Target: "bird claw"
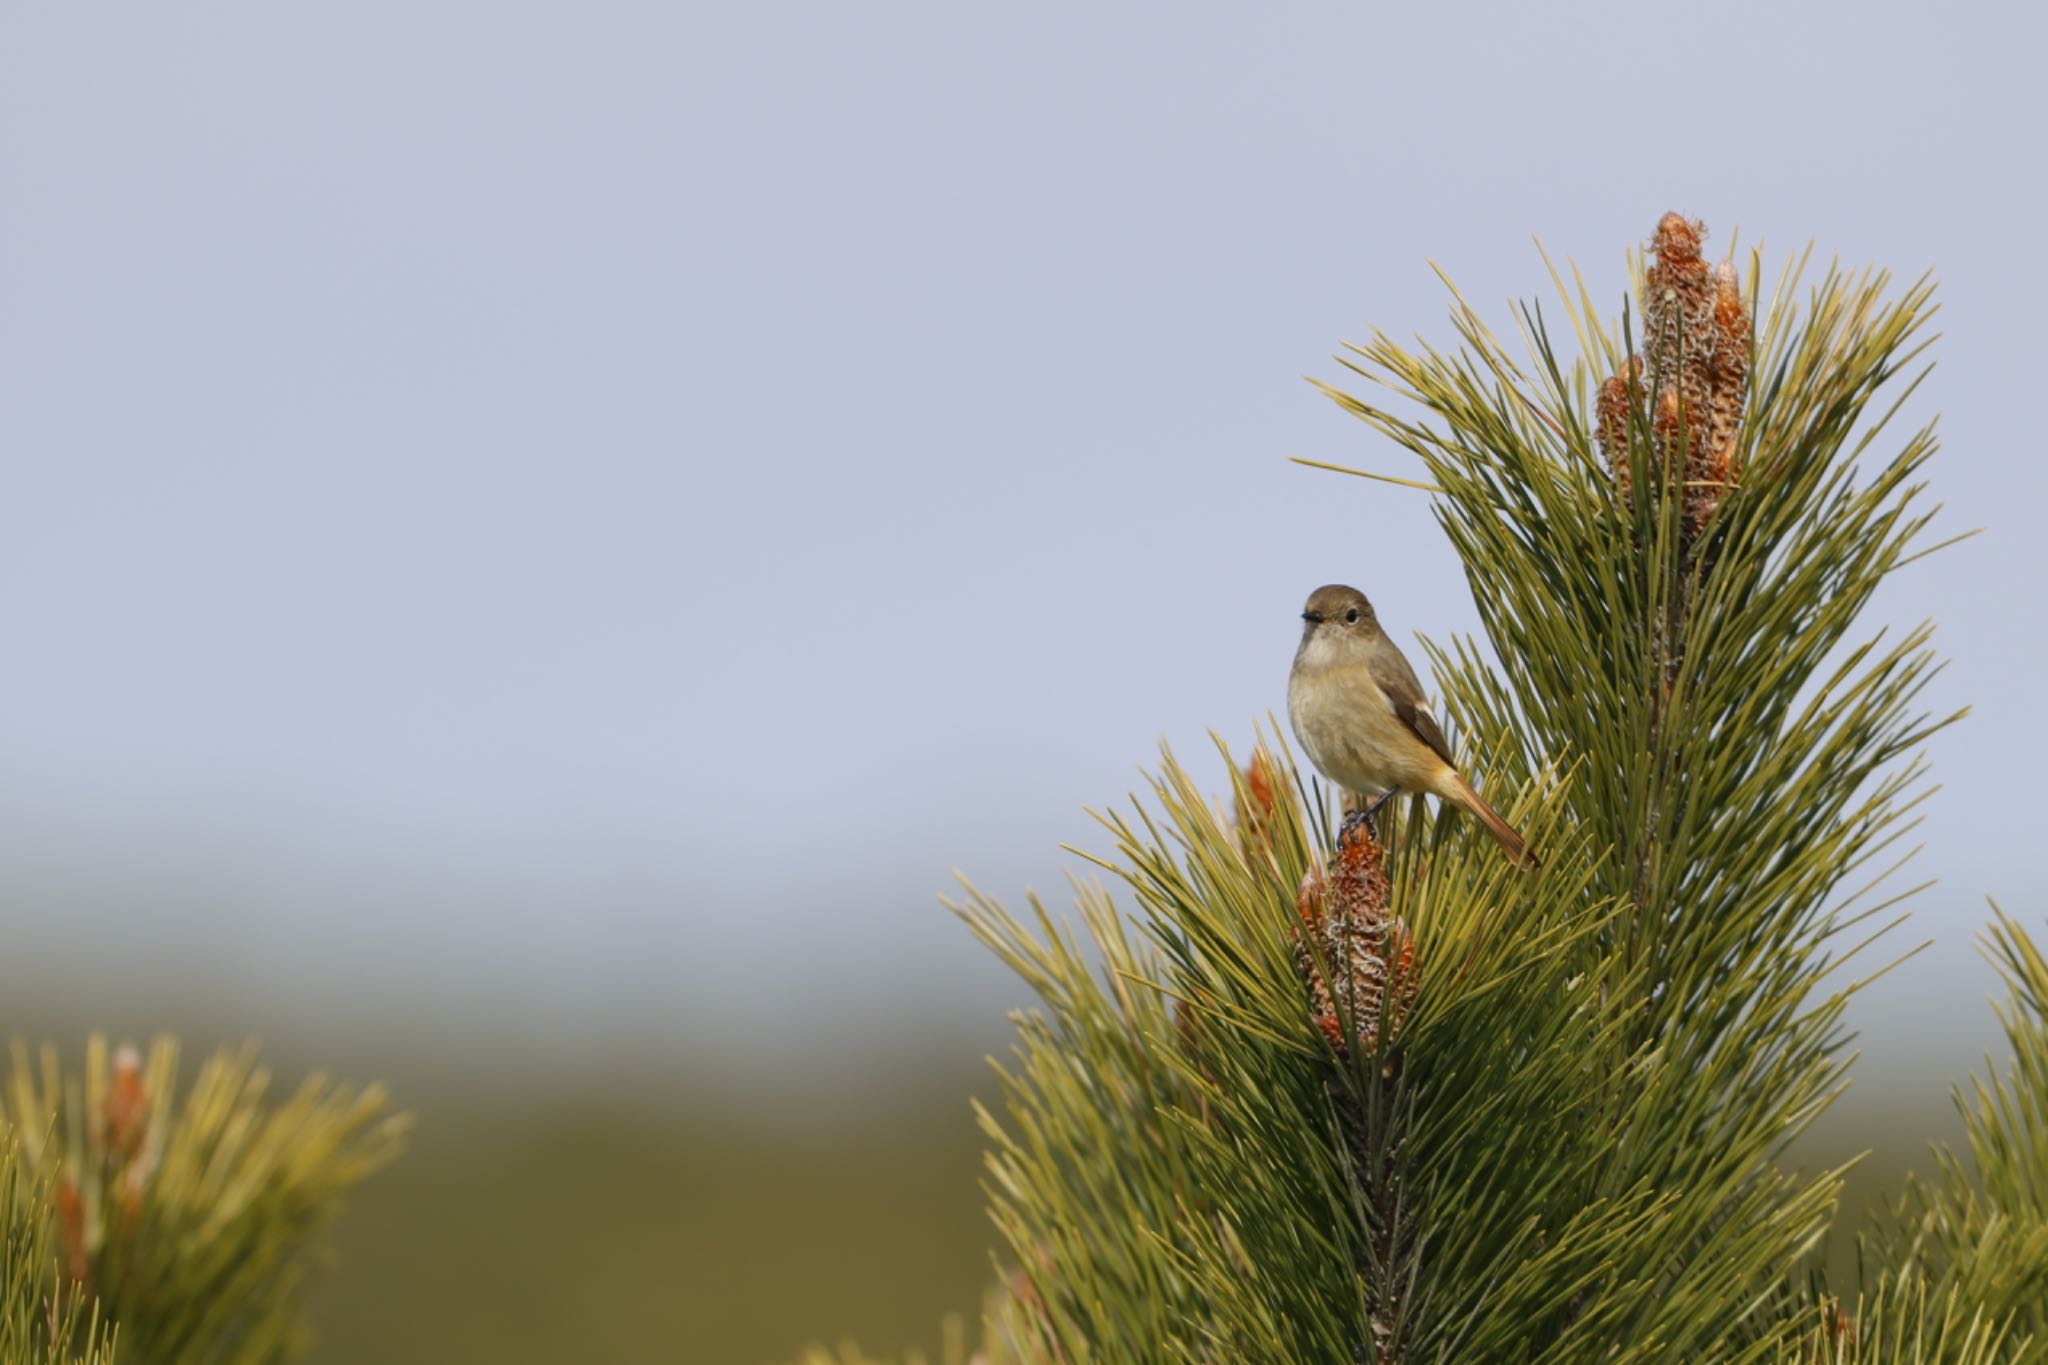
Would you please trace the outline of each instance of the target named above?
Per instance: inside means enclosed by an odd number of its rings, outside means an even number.
[[[1354,821],[1362,821],[1369,827],[1376,840],[1379,836],[1377,818],[1379,811],[1397,792],[1399,788],[1390,788],[1379,796],[1362,809],[1354,809],[1347,814],[1343,823],[1346,830],[1352,827]]]

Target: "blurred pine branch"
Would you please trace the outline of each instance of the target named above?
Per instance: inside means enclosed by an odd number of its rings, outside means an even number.
[[[112,1052],[99,1035],[89,1040],[83,1075],[67,1075],[53,1046],[33,1056],[17,1041],[2,1101],[21,1142],[21,1159],[44,1186],[33,1198],[19,1192],[9,1205],[26,1226],[49,1225],[36,1249],[119,1330],[121,1359],[129,1365],[271,1365],[300,1353],[309,1342],[301,1306],[325,1255],[320,1239],[346,1192],[397,1155],[410,1118],[392,1113],[382,1089],[355,1090],[315,1075],[279,1102],[271,1099],[271,1078],[250,1049],[222,1052],[205,1061],[183,1101],[177,1101],[178,1047],[168,1038],[153,1043],[147,1061],[131,1047]]]
[[[113,1365],[113,1334],[88,1307],[84,1289],[61,1276],[53,1246],[50,1189],[35,1180],[16,1135],[0,1125],[0,1262],[0,1365]]]
[[[2021,925],[1997,910],[1983,946],[2009,989],[1997,1012],[2013,1055],[2001,1075],[1997,1068],[1954,1096],[1965,1125],[1968,1161],[1947,1149],[1939,1149],[1931,1178],[1909,1181],[1903,1197],[1877,1219],[1860,1248],[1867,1275],[1884,1288],[1901,1283],[1976,1309],[1987,1322],[2010,1322],[2013,1332],[2032,1334],[2034,1357],[2048,1356],[2048,959]]]

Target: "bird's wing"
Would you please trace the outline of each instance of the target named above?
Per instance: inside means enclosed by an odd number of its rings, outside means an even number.
[[[1426,706],[1426,696],[1416,675],[1397,645],[1383,635],[1371,653],[1370,671],[1374,681],[1391,704],[1397,717],[1449,765],[1456,766],[1447,741]]]

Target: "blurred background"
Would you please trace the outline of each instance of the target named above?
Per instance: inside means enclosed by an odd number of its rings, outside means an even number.
[[[1491,319],[1549,286],[1532,235],[1619,309],[1626,249],[1675,207],[1779,261],[1804,246],[1943,280],[1942,367],[1905,420],[1943,411],[1942,528],[1990,533],[1911,568],[1876,606],[1880,622],[1938,619],[1950,666],[1926,701],[1977,713],[1938,739],[1913,920],[1868,961],[1931,943],[1860,998],[1858,1083],[1799,1151],[1821,1162],[1869,1149],[1859,1199],[1953,1132],[1946,1092],[1997,1038],[1972,940],[1990,895],[2032,921],[2045,904],[2029,780],[2042,769],[2043,462],[2033,409],[2048,298],[2027,242],[2043,221],[2038,14],[1998,4],[1471,7],[1191,6],[202,3],[2,6],[0,45],[0,1029],[29,1039],[180,1032],[190,1055],[255,1036],[287,1079],[314,1067],[389,1082],[420,1120],[413,1152],[352,1202],[319,1306],[320,1361],[772,1360],[841,1334],[883,1349],[935,1341],[941,1314],[972,1309],[989,1269],[970,1105],[1023,997],[937,903],[957,867],[1000,895],[1065,897],[1062,841],[1101,846],[1082,807],[1119,802],[1163,739],[1193,757],[1279,708],[1305,591],[1330,579],[1365,585],[1402,641],[1474,629],[1467,588],[1420,495],[1289,465],[1289,455],[1413,472],[1300,380],[1371,329],[1448,339],[1438,261]]]

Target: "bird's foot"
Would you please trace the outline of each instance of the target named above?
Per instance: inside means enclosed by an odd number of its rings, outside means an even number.
[[[1354,821],[1361,821],[1369,827],[1375,839],[1379,837],[1377,818],[1380,809],[1398,792],[1399,788],[1390,788],[1379,796],[1362,809],[1354,809],[1347,814],[1344,821],[1345,828],[1350,828]]]

